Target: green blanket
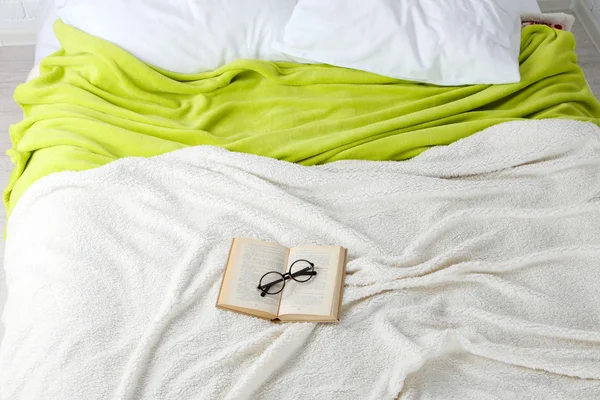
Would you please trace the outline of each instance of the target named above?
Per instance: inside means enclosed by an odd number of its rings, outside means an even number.
[[[444,87],[406,82],[358,71],[330,66],[239,60],[214,71],[193,75],[171,73],[148,66],[113,44],[84,33],[58,21],[54,30],[63,48],[42,62],[40,77],[17,87],[14,97],[24,110],[25,119],[10,129],[13,147],[8,153],[16,166],[3,196],[9,214],[25,190],[35,181],[53,172],[96,168],[123,157],[134,156],[149,157],[192,145],[210,145],[310,165],[345,159],[383,160],[402,160],[410,158],[432,146],[451,143],[497,123],[524,118],[571,118],[599,123],[600,105],[591,92],[578,65],[573,34],[539,26],[530,26],[523,30],[520,61],[522,80],[519,84]]]

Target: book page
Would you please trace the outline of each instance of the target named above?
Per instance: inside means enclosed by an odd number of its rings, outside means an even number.
[[[260,296],[261,292],[257,288],[261,278],[264,274],[271,271],[284,272],[289,249],[276,243],[244,238],[235,238],[232,246],[230,259],[224,279],[218,303],[253,310],[265,312],[277,316],[281,294]]]
[[[310,281],[302,283],[296,282],[292,280],[288,281],[282,295],[279,311],[279,315],[288,314],[301,314],[329,316],[331,311],[335,289],[338,279],[340,247],[334,246],[304,246],[294,248],[290,250],[289,258],[287,268],[295,261],[299,259],[305,259],[315,264],[314,270],[318,273]]]

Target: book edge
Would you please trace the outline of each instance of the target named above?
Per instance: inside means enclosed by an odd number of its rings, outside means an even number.
[[[225,279],[226,274],[229,267],[230,261],[231,259],[233,246],[236,239],[237,238],[233,238],[231,241],[229,248],[229,251],[227,259],[224,270],[223,271],[221,283],[218,295],[216,301],[215,306],[219,308],[219,300],[220,300]]]

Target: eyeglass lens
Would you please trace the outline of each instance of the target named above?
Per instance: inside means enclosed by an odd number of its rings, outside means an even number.
[[[292,278],[293,279],[298,282],[306,282],[314,276],[310,273],[314,271],[314,266],[303,260],[298,260],[291,265],[289,272]]]
[[[283,275],[279,273],[275,272],[269,272],[262,277],[260,281],[260,289],[268,294],[276,294],[282,291],[285,285],[285,279]]]

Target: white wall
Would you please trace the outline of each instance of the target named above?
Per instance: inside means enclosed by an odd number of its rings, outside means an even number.
[[[584,5],[585,9],[590,10],[592,15],[600,25],[600,0],[537,0],[542,6],[542,10],[544,2],[548,2],[555,3],[563,2],[571,5],[571,3],[581,3]],[[565,7],[568,8],[570,7]]]
[[[600,0],[574,0],[574,9],[582,24],[585,28],[596,47],[600,52]]]
[[[37,21],[41,0],[0,0],[0,45],[15,44],[29,44],[33,43],[37,26]]]
[[[23,23],[28,24],[37,18],[39,7],[41,0],[0,0],[0,26],[4,26],[6,24],[21,24]]]
[[[596,20],[600,23],[600,0],[585,0],[586,4],[592,12]]]

